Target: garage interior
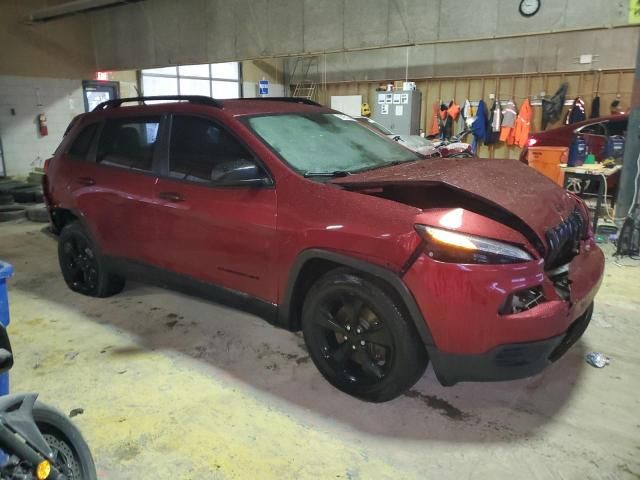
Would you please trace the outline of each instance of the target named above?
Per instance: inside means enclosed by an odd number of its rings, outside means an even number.
[[[100,479],[299,478],[388,479],[421,478],[640,479],[640,456],[638,318],[640,304],[638,178],[640,159],[640,0],[481,0],[237,0],[5,0],[0,8],[0,260],[13,266],[13,275],[0,279],[0,306],[6,293],[10,314],[9,332],[15,363],[10,373],[10,392],[38,392],[40,400],[66,413],[86,438]],[[52,231],[41,183],[48,164],[74,118],[111,99],[161,95],[200,95],[222,99],[296,96],[356,117],[370,117],[397,136],[422,137],[445,146],[461,141],[473,156],[527,163],[584,200],[597,227],[592,235],[605,257],[605,268],[589,328],[567,353],[535,376],[502,382],[465,382],[442,387],[432,367],[403,395],[383,403],[367,403],[332,387],[314,367],[301,332],[277,328],[257,316],[197,297],[131,280],[120,295],[94,299],[69,290],[59,270],[57,237]],[[510,100],[521,113],[531,109],[524,137],[498,140],[502,132],[491,125],[496,110],[503,120]],[[591,352],[601,352],[609,361],[601,369],[589,362]],[[496,134],[493,139],[476,129],[482,103],[485,128]],[[556,163],[537,163],[537,152],[549,153]],[[566,137],[537,135],[565,127]],[[474,117],[462,117],[466,101]],[[576,131],[566,125],[587,122]]]

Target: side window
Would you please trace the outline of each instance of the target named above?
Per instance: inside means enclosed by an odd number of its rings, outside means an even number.
[[[146,117],[144,118],[128,118],[107,120],[102,131],[98,145],[96,161],[103,164],[117,166],[140,171],[151,171],[153,155],[160,123],[160,117]]]
[[[236,180],[240,182],[250,180],[251,175],[257,176],[261,169],[255,164],[249,151],[230,134],[213,121],[199,117],[175,116],[173,119],[170,140],[169,165],[169,175],[174,178],[204,183],[212,183]]]
[[[579,133],[585,134],[600,135],[606,135],[606,132],[605,128],[602,123],[595,123],[595,124],[585,126],[585,127],[581,128]]]
[[[622,136],[626,136],[627,128],[627,120],[621,121],[609,121],[607,127],[609,135]]]
[[[89,152],[91,145],[99,126],[99,123],[93,123],[83,128],[74,140],[68,151],[68,155],[76,159],[85,160],[87,155]]]

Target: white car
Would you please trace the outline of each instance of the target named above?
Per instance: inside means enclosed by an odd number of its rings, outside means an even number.
[[[400,135],[392,132],[382,125],[367,117],[361,116],[356,116],[355,120],[377,133],[388,137],[396,141],[405,147],[415,152],[428,157],[439,156],[438,150],[431,141],[418,135]]]

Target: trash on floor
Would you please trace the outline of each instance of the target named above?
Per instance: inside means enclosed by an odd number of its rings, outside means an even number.
[[[597,368],[602,368],[610,363],[610,358],[599,352],[590,352],[585,356],[585,360],[591,365]]]

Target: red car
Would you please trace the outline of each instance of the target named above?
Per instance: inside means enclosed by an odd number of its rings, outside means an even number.
[[[581,135],[584,139],[587,145],[587,151],[594,154],[598,162],[602,160],[602,156],[607,138],[609,136],[621,136],[626,137],[628,118],[628,114],[620,114],[592,119],[536,133],[530,134],[527,142],[527,146],[522,150],[520,157],[520,161],[524,163],[528,163],[528,147],[537,146],[546,146],[569,147],[577,134]]]
[[[603,255],[594,242],[584,204],[530,168],[510,160],[425,159],[362,126],[347,116],[303,99],[243,99],[219,101],[204,97],[159,97],[179,102],[124,107],[125,100],[111,100],[76,118],[48,166],[44,184],[53,227],[59,234],[59,260],[64,279],[73,291],[102,298],[122,291],[126,278],[136,277],[196,293],[259,314],[279,327],[302,331],[312,360],[328,381],[344,392],[369,401],[385,401],[404,393],[421,377],[429,360],[444,386],[465,380],[503,380],[531,376],[559,357],[580,337],[590,320],[603,272]]]

